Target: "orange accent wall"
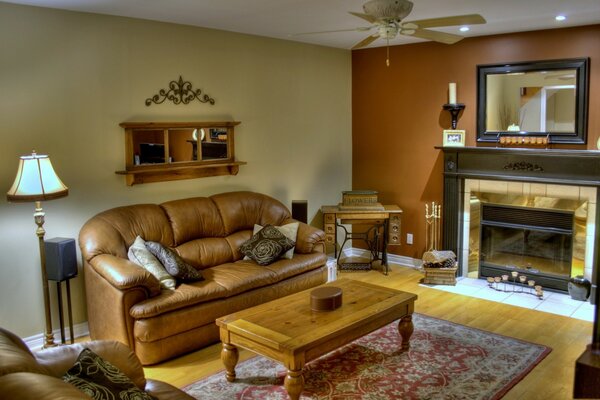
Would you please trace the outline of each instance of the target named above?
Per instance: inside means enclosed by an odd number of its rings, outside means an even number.
[[[469,38],[450,46],[431,42],[390,47],[390,66],[386,67],[386,47],[357,50],[352,52],[353,171],[352,176],[353,189],[370,189],[379,191],[379,202],[398,204],[404,211],[402,222],[402,243],[405,243],[407,233],[414,233],[414,244],[389,247],[392,253],[420,259],[425,247],[425,203],[443,200],[442,152],[433,148],[442,144],[442,129],[450,129],[450,114],[441,108],[448,100],[448,82],[457,82],[457,101],[467,106],[459,118],[457,129],[466,129],[466,146],[476,146],[476,65],[482,64],[582,57],[590,57],[590,79],[588,133],[588,144],[579,146],[562,146],[563,148],[596,149],[596,143],[600,135],[600,25]]]

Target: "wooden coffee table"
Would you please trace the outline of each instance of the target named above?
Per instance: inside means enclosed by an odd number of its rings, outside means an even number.
[[[310,301],[310,289],[226,316],[220,318],[215,321],[220,328],[220,337],[223,346],[221,354],[221,358],[225,366],[227,380],[232,383],[236,378],[235,368],[239,356],[237,347],[241,347],[282,363],[287,369],[284,385],[291,399],[295,400],[299,398],[304,386],[303,368],[306,363],[394,321],[400,318],[398,330],[402,340],[401,350],[409,350],[409,341],[413,331],[412,315],[417,295],[348,279],[340,279],[325,285],[342,288],[342,306],[333,311],[317,312],[311,310]]]

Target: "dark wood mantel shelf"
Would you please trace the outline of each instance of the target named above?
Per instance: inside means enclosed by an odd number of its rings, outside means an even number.
[[[508,180],[558,184],[574,184],[582,186],[600,186],[600,151],[588,150],[513,148],[481,147],[435,147],[444,152],[444,176],[453,176],[461,179],[470,178],[475,179]]]

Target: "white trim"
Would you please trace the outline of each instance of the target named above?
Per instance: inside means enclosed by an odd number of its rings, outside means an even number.
[[[36,335],[25,338],[22,339],[31,351],[37,351],[41,350],[44,343],[44,335],[45,334],[41,333]],[[75,338],[81,337],[89,335],[89,330],[87,321],[82,323],[74,325],[73,329]],[[60,331],[58,328],[53,331],[54,335],[54,342],[58,344],[62,343],[61,342]],[[70,335],[69,328],[65,327],[65,340],[68,345],[70,342]]]
[[[395,265],[412,268],[420,268],[422,264],[422,260],[388,253],[387,255],[388,259],[388,266]],[[328,270],[328,283],[337,279],[337,265],[336,260],[333,256],[333,254],[330,254],[327,262]],[[354,257],[359,256],[366,257],[370,257],[370,251],[365,249],[349,247],[343,251],[344,257]]]

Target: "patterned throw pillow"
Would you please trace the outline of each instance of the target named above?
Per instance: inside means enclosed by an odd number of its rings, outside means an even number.
[[[274,226],[289,239],[295,243],[297,238],[297,234],[299,226],[299,222],[295,222],[280,226]],[[285,252],[281,257],[287,259],[292,259],[294,254],[295,246]],[[264,227],[255,223],[253,234],[257,234],[259,230]]]
[[[67,371],[63,377],[63,381],[72,384],[87,395],[96,400],[120,400],[124,399],[147,400],[155,400],[155,398],[137,387],[128,377],[115,366],[102,358],[88,348],[84,348],[78,357],[74,365]]]
[[[175,280],[165,269],[159,260],[146,248],[144,239],[139,236],[138,235],[128,251],[128,259],[133,262],[141,266],[158,279],[162,288],[171,290],[175,289],[176,284]]]
[[[267,225],[247,241],[242,244],[240,251],[245,255],[249,257],[260,265],[268,265],[278,259],[285,252],[295,246],[295,243],[288,238],[275,227],[270,225]]]
[[[201,273],[195,268],[184,261],[176,252],[169,248],[164,246],[161,243],[149,241],[145,245],[148,250],[161,262],[168,273],[179,281],[184,282],[189,282],[200,281],[204,279]]]

